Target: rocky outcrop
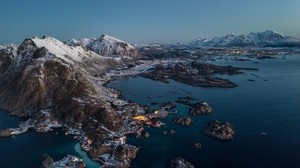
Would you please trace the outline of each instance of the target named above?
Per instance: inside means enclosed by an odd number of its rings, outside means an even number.
[[[11,129],[7,128],[9,129],[1,129],[0,132],[0,137],[7,137],[11,136],[11,131],[12,133]]]
[[[199,102],[197,103],[192,105],[189,111],[189,114],[194,116],[197,115],[201,115],[208,114],[212,113],[213,109],[207,102]]]
[[[199,149],[203,146],[202,145],[201,143],[194,143],[193,146],[193,148],[198,149]]]
[[[112,154],[114,149],[114,146],[113,145],[108,143],[103,143],[105,144],[96,145],[98,146],[93,146],[93,149],[88,152],[89,157],[95,160],[97,160],[98,157],[104,154]]]
[[[167,130],[162,133],[165,135],[172,135],[176,134],[176,131],[172,129],[173,130]]]
[[[183,158],[179,157],[176,158],[172,160],[171,161],[171,168],[195,168],[191,163]]]
[[[187,97],[181,97],[177,98],[176,102],[182,104],[189,106],[192,106],[192,104],[193,103],[189,102],[196,99],[190,96],[185,96]]]
[[[184,126],[191,126],[193,122],[191,118],[187,117],[178,117],[174,119],[173,118],[173,122],[174,122],[179,125]]]
[[[16,48],[11,47],[7,47],[9,48],[6,48],[2,50],[0,50],[0,77],[7,72],[7,71],[12,64],[15,56]]]
[[[51,168],[51,167],[54,162],[54,160],[47,154],[43,154],[42,157],[42,163],[40,168]]]
[[[217,120],[213,121],[208,124],[208,128],[205,130],[205,134],[206,134],[211,137],[214,138],[221,140],[230,140],[234,139],[235,132],[234,130],[234,126],[231,124],[227,122],[225,122],[223,123]]]
[[[115,156],[120,159],[123,160],[132,160],[136,157],[138,150],[138,148],[132,145],[124,144],[122,145],[117,146],[115,153]]]
[[[166,102],[162,104],[161,107],[162,108],[164,108],[166,110],[171,110],[175,108],[176,108],[176,104],[172,102]]]

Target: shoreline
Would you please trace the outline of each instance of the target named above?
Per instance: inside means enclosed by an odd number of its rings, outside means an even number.
[[[106,88],[107,88],[107,84],[112,81],[114,80],[109,80],[105,82],[106,83],[102,85]],[[112,97],[110,98],[115,99],[116,99],[117,102],[117,100],[126,101],[121,98],[123,97],[116,97],[118,98]],[[117,90],[116,89],[108,87],[111,89]],[[109,90],[108,88],[107,90]],[[119,96],[120,96],[120,95],[119,94]],[[51,127],[50,126],[50,128],[51,128]]]

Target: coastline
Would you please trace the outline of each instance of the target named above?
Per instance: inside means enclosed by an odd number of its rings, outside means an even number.
[[[121,97],[120,98],[120,93],[122,92],[118,91],[119,92],[118,97],[115,97],[115,92],[113,91],[116,89],[112,88],[109,88],[108,90],[107,85],[108,83],[114,80],[115,79],[109,78],[105,78],[106,80],[104,85],[103,83],[103,87],[107,88],[106,90],[105,88],[107,95],[114,95],[114,96],[108,98],[111,100],[113,100],[112,104],[113,103],[120,104],[120,102],[124,105],[123,103],[126,102],[124,103],[129,103],[127,102]],[[86,138],[84,134],[75,134],[75,136],[80,136],[84,139]],[[83,141],[81,145],[84,145],[82,144],[86,142],[84,141]],[[118,145],[115,146],[115,147],[116,148]],[[102,80],[104,80],[103,77]]]

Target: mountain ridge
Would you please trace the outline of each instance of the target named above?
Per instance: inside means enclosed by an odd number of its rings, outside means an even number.
[[[139,53],[135,47],[129,43],[114,37],[104,34],[97,38],[90,38],[92,39],[86,38],[82,38],[77,40],[75,39],[71,39],[65,43],[71,46],[81,46],[86,49],[94,52],[100,55],[114,57],[118,57],[130,59],[133,58],[137,58],[140,56]]]
[[[223,36],[219,37],[207,38],[199,38],[194,40],[189,43],[189,45],[200,47],[300,47],[300,39],[295,38],[293,37],[285,36],[275,31],[267,30],[266,31],[253,33],[255,32],[250,32],[247,36],[243,35],[236,35],[233,33]]]

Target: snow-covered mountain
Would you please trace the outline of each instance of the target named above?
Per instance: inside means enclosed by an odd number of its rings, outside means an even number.
[[[92,42],[96,40],[95,38],[89,39],[91,38],[86,38],[74,39],[75,38],[68,40],[66,43],[67,45],[75,47],[73,46],[80,46],[85,47]]]
[[[7,48],[0,51],[0,97],[5,97],[5,99],[0,100],[1,107],[10,110],[14,110],[19,108],[26,109],[30,109],[34,107],[46,108],[50,108],[61,100],[66,100],[71,96],[89,97],[98,96],[102,94],[98,87],[99,83],[93,79],[106,71],[117,66],[121,63],[119,59],[101,56],[91,51],[84,50],[81,46],[73,47],[69,46],[54,38],[46,36],[42,38],[35,37],[25,39],[23,43],[18,46],[18,48]]]
[[[199,38],[199,39],[194,40],[190,43],[189,44],[194,46],[205,47],[291,47],[296,46],[294,47],[300,46],[300,39],[297,39],[292,37],[288,37],[278,33],[275,31],[265,30],[267,31],[254,33],[253,32],[247,35],[248,36],[240,35],[238,36],[234,34],[233,33],[222,37],[216,37],[208,39]]]
[[[8,48],[13,48],[18,46],[14,44],[7,44],[5,45],[0,45],[0,50]]]
[[[76,40],[77,39],[72,39],[65,43],[71,46],[81,46],[86,49],[94,52],[100,55],[105,56],[111,57],[132,58],[136,58],[140,56],[140,55],[137,50],[134,46],[126,42],[116,38],[104,34],[97,38],[88,39],[90,38],[84,38]]]
[[[136,48],[128,43],[113,37],[103,34],[103,35],[90,43],[87,46],[88,49],[95,52],[95,53],[106,56],[118,57],[127,58],[134,58],[139,56],[138,52],[137,52]]]

